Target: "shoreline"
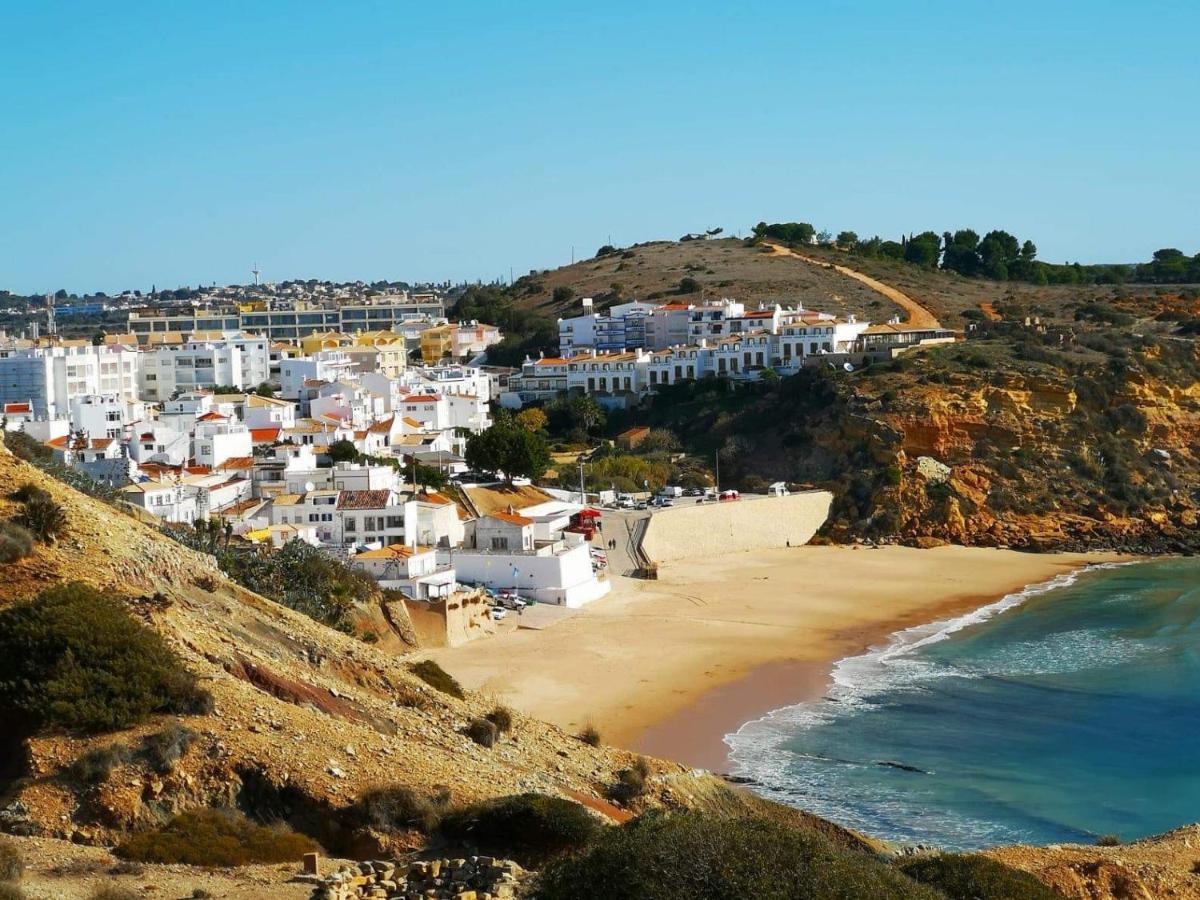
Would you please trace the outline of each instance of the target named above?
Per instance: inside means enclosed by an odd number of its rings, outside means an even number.
[[[699,559],[662,567],[659,581],[616,580],[612,594],[548,629],[516,631],[429,654],[468,688],[491,694],[516,709],[576,731],[589,723],[598,727],[606,743],[718,772],[728,770],[725,736],[774,710],[823,697],[837,661],[881,645],[902,629],[965,615],[1031,586],[1094,563],[1128,560],[1111,553],[1037,554],[967,547],[858,549],[808,546]]]

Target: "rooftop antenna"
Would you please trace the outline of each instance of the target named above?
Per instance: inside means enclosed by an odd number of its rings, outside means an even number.
[[[53,336],[57,334],[54,304],[54,299],[52,294],[45,294],[47,321],[47,336]]]
[[[257,286],[259,285],[259,281],[260,271],[256,261],[251,271],[254,278],[254,285]]]

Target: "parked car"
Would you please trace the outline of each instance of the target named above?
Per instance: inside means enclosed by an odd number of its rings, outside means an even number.
[[[691,497],[703,497],[705,493],[702,488],[694,488],[685,490],[685,495]]]
[[[497,604],[509,610],[516,610],[523,609],[528,606],[527,601],[514,594],[502,594]]]
[[[499,621],[505,618],[509,611],[502,606],[497,605],[490,608],[490,614],[493,621]]]
[[[649,507],[646,501],[639,501],[634,508],[639,511],[648,510]]]

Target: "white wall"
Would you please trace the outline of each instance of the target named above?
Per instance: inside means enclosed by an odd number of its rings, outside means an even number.
[[[454,565],[460,583],[480,584],[494,589],[517,588],[521,595],[535,598],[539,601],[572,607],[579,607],[608,593],[610,586],[607,580],[599,581],[593,572],[589,545],[583,543],[558,553],[521,554],[489,553],[468,550],[438,551],[438,562]]]

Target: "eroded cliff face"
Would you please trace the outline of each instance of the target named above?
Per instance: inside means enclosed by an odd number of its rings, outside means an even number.
[[[1088,384],[1077,379],[984,372],[975,378],[958,375],[944,383],[908,383],[879,393],[877,384],[856,385],[846,404],[851,413],[828,439],[831,449],[865,446],[870,460],[887,471],[867,503],[835,515],[830,534],[839,539],[861,535],[896,538],[916,543],[948,542],[1050,549],[1114,548],[1155,552],[1186,550],[1198,546],[1196,489],[1200,482],[1200,385],[1181,386],[1140,374],[1127,380],[1100,405],[1095,402]]]

